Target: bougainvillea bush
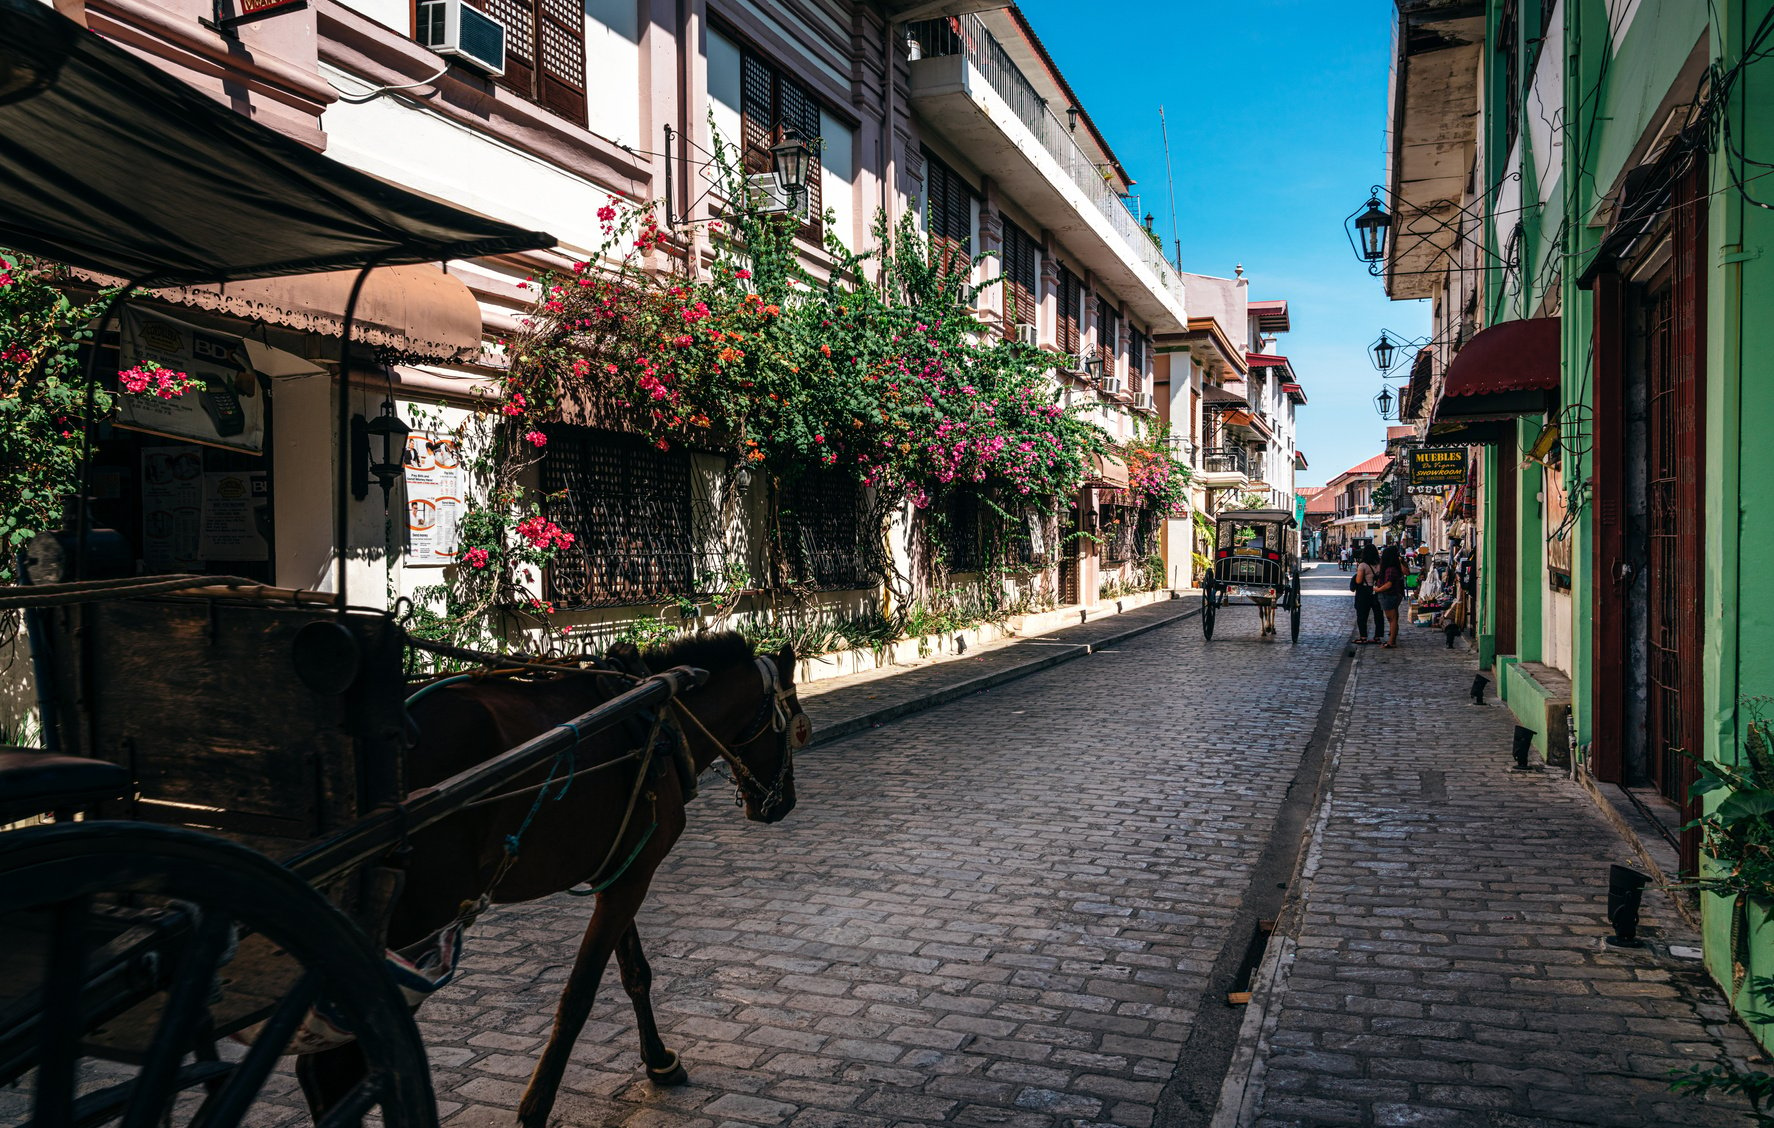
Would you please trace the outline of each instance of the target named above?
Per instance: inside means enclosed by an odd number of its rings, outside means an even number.
[[[1143,433],[1125,442],[1119,452],[1128,469],[1129,487],[1141,506],[1168,518],[1187,518],[1190,512],[1189,491],[1192,471],[1187,463],[1177,458],[1171,443],[1168,425],[1159,423],[1145,429]]]
[[[89,300],[77,300],[66,293],[63,272],[49,263],[0,249],[0,579],[11,580],[18,550],[39,533],[60,527],[65,499],[77,488],[86,406],[80,362],[80,346],[91,339],[91,324],[113,295],[106,291]],[[95,390],[91,405],[96,418],[110,411],[113,398],[101,388]]]

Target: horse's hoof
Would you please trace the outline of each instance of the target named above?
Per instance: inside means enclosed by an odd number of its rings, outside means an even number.
[[[662,1068],[656,1068],[650,1065],[646,1067],[647,1078],[651,1084],[660,1087],[677,1087],[688,1083],[688,1074],[676,1052],[669,1051],[669,1064]]]

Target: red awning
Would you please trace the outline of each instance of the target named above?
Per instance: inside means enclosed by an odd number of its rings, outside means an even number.
[[[1247,364],[1252,368],[1265,367],[1286,367],[1289,363],[1285,356],[1274,354],[1246,353]]]
[[[1292,398],[1298,404],[1304,404],[1308,401],[1300,383],[1286,382],[1281,385],[1281,391]]]
[[[1454,357],[1445,376],[1442,398],[1435,412],[1436,421],[1482,416],[1517,415],[1543,412],[1553,407],[1561,382],[1561,323],[1558,317],[1507,321],[1478,332]]]

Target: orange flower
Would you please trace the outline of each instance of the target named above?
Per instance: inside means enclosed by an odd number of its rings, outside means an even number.
[[[820,350],[821,354],[826,357],[831,357],[831,349],[829,345],[825,344],[820,344]]]

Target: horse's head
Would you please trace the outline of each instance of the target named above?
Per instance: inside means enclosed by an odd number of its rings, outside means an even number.
[[[726,759],[748,819],[773,824],[795,808],[794,753],[809,742],[813,728],[800,706],[794,682],[795,656],[788,645],[773,655],[758,655],[735,633],[688,637],[646,654],[646,665],[655,671],[678,665],[699,666],[709,671],[708,683],[682,698],[678,705],[690,714],[681,725],[693,746],[704,746],[706,756]]]

